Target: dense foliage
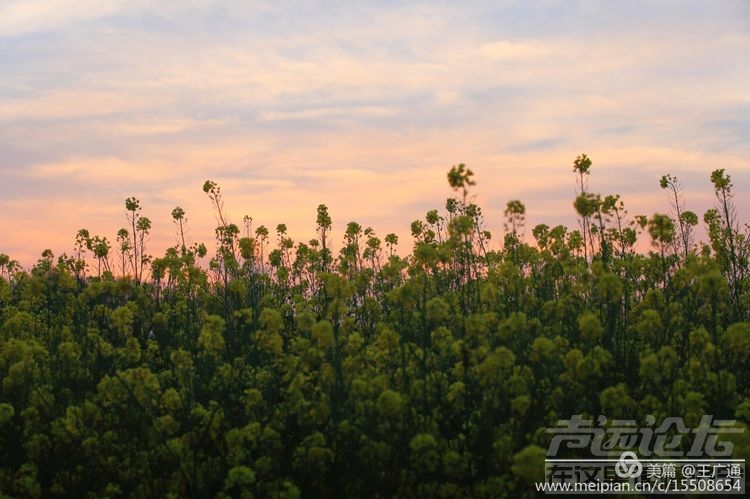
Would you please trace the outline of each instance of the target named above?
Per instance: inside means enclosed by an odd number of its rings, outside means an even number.
[[[686,209],[678,179],[666,174],[660,183],[671,203],[671,213],[630,217],[618,195],[595,195],[588,188],[591,160],[584,155],[575,159],[577,230],[539,225],[525,235],[525,205],[516,199],[507,203],[503,249],[493,249],[480,207],[470,202],[473,173],[462,164],[452,168],[447,177],[457,196],[410,225],[414,243],[409,256],[400,256],[395,234],[380,240],[372,229],[349,222],[336,255],[332,248],[332,219],[324,205],[318,207],[316,240],[295,243],[280,224],[273,243],[269,230],[246,217],[241,228],[228,220],[218,184],[208,180],[203,188],[218,218],[215,255],[202,266],[207,247],[185,240],[187,217],[180,207],[172,212],[178,243],[159,258],[149,257],[146,246],[151,225],[134,197],[125,202],[129,226],[118,231],[115,252],[106,238],[79,231],[72,256],[55,257],[48,249],[28,273],[3,254],[0,258],[0,492],[3,497],[476,497],[533,496],[532,482],[544,474],[543,460],[550,436],[544,430],[576,414],[643,421],[647,417],[683,416],[688,427],[695,427],[705,413],[746,424],[750,417],[750,292],[748,228],[739,226],[732,202],[732,183],[722,169],[711,174],[717,205],[705,214],[706,242],[697,241],[698,216]],[[735,438],[735,457],[748,457],[750,434]],[[637,252],[638,237],[651,239],[653,251]]]

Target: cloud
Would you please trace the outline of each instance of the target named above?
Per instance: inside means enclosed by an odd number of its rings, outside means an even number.
[[[5,122],[65,120],[106,116],[124,113],[134,109],[145,109],[153,105],[158,105],[159,99],[155,97],[126,95],[122,93],[98,91],[86,92],[71,89],[60,91],[52,91],[13,100],[0,107],[0,122]]]
[[[225,126],[225,122],[218,119],[191,119],[184,117],[176,117],[172,118],[168,117],[141,117],[128,121],[106,121],[100,122],[96,125],[102,132],[106,132],[124,135],[139,136],[154,136],[173,135],[188,131],[206,131],[207,129]]]
[[[133,182],[144,183],[159,182],[169,177],[169,169],[167,165],[154,162],[149,164],[132,162],[113,157],[78,157],[59,162],[36,165],[28,169],[25,174],[26,178],[35,179],[58,180],[62,178],[80,183],[88,183],[92,184]]]
[[[390,117],[394,117],[402,112],[397,108],[390,106],[363,106],[343,107],[328,107],[307,109],[292,111],[268,111],[261,114],[260,121],[304,120],[326,118],[343,118],[347,117],[360,119]]]
[[[0,32],[7,36],[12,36],[26,34],[53,29],[59,29],[78,21],[87,21],[115,14],[121,9],[124,3],[112,0],[7,0],[0,5]]]
[[[524,43],[501,40],[499,41],[484,43],[480,46],[479,51],[482,57],[496,61],[512,59],[523,59],[544,56],[554,54],[554,51],[549,47],[539,43]]]

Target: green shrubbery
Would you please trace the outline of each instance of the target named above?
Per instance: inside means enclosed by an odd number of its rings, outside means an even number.
[[[386,249],[372,229],[349,223],[338,258],[332,254],[330,215],[322,204],[317,213],[318,240],[295,244],[279,224],[275,247],[265,226],[253,230],[248,216],[243,229],[228,223],[217,184],[207,181],[204,189],[218,213],[217,251],[204,268],[205,246],[184,244],[184,210],[172,212],[181,242],[160,258],[150,259],[143,244],[150,225],[134,197],[126,203],[131,229],[118,232],[119,254],[112,254],[108,240],[80,231],[74,256],[55,259],[48,250],[29,273],[3,255],[0,272],[0,493],[14,497],[492,497],[534,495],[530,482],[542,476],[549,427],[575,414],[643,420],[647,417],[682,416],[689,427],[706,414],[748,422],[750,353],[748,236],[733,217],[730,179],[719,169],[712,176],[719,206],[705,215],[710,241],[695,246],[692,228],[697,224],[675,195],[677,216],[628,217],[619,198],[588,193],[589,159],[582,155],[574,163],[579,185],[576,202],[581,230],[539,225],[532,230],[536,244],[524,242],[525,207],[517,199],[508,203],[505,245],[493,251],[481,209],[468,202],[473,173],[462,165],[451,170],[448,181],[462,196],[448,200],[444,216],[434,210],[411,225],[415,246],[408,257],[398,256],[396,235],[385,236]],[[644,231],[653,239],[654,251],[645,254],[635,251],[636,237]],[[666,175],[660,184],[679,194],[677,179]],[[750,447],[738,440],[734,457],[746,457]]]

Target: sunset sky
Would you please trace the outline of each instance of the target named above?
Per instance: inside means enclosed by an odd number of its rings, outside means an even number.
[[[483,208],[497,247],[502,239],[503,210],[508,200],[521,199],[527,206],[527,235],[536,223],[575,225],[573,159],[582,152],[592,157],[591,191],[621,194],[631,214],[669,212],[669,203],[657,180],[666,172],[677,176],[684,184],[687,207],[700,214],[712,205],[711,170],[724,167],[732,177],[742,222],[750,222],[750,2],[744,0],[401,2],[280,1],[6,0],[0,1],[0,250],[30,267],[45,248],[70,253],[78,228],[113,239],[125,222],[124,199],[135,195],[154,225],[148,249],[157,257],[176,240],[170,213],[177,204],[186,210],[192,239],[213,246],[215,220],[201,184],[210,177],[221,186],[230,220],[240,225],[245,214],[272,230],[283,221],[296,241],[313,237],[317,204],[327,203],[334,222],[333,240],[339,247],[347,221],[373,227],[382,238],[388,231],[400,233],[402,250],[410,247],[409,224],[432,208],[442,209],[451,192],[445,176],[450,166],[463,161],[476,173],[475,201]]]

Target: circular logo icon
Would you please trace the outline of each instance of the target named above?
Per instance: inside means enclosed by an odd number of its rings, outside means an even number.
[[[642,471],[642,465],[635,453],[631,451],[624,451],[615,466],[615,473],[621,478],[626,478],[626,479],[638,477]]]

